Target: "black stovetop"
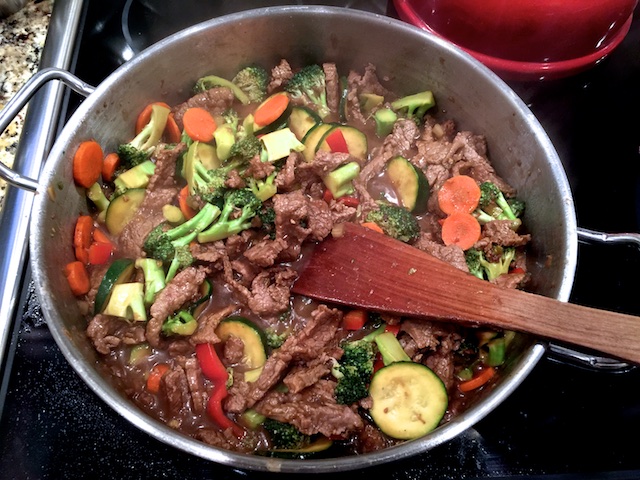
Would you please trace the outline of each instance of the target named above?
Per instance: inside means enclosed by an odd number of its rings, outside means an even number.
[[[453,440],[419,456],[369,469],[331,475],[337,479],[364,479],[374,474],[391,479],[553,478],[558,479],[640,478],[640,456],[636,439],[640,426],[640,400],[636,394],[640,380],[639,368],[600,369],[579,367],[550,352],[516,391],[480,423]],[[0,479],[78,478],[107,479],[120,478],[273,478],[272,474],[240,471],[194,457],[153,439],[122,418],[91,391],[66,362],[49,333],[32,293],[25,287],[23,314],[5,405],[0,422]],[[560,81],[511,84],[534,111],[548,132],[566,168],[573,191],[580,227],[612,233],[640,231],[640,127],[637,114],[640,107],[640,8],[627,38],[611,56],[590,71]],[[192,23],[238,9],[239,0],[214,1],[180,0],[181,9],[188,21],[162,15],[170,0],[86,1],[82,35],[73,70],[83,80],[96,85],[129,56],[149,44]],[[635,247],[580,245],[577,274],[571,302],[640,315],[637,299],[640,254]],[[332,4],[394,15],[394,10],[383,1],[337,1]],[[241,8],[251,8],[288,2],[245,1]],[[122,28],[123,16],[129,28]],[[72,96],[69,112],[75,107]],[[330,2],[291,2],[325,4]]]

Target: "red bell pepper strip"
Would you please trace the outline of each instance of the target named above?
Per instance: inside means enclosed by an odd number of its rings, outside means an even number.
[[[107,263],[110,259],[113,252],[113,245],[110,243],[96,242],[92,242],[89,248],[88,253],[88,262],[92,265],[101,265]]]
[[[332,152],[349,153],[348,146],[345,138],[340,128],[335,128],[326,136],[326,142]]]
[[[224,430],[231,429],[234,434],[239,438],[244,435],[243,429],[229,418],[225,414],[222,408],[222,400],[228,395],[226,384],[228,378],[228,374],[224,366],[218,356],[213,345],[209,343],[202,343],[195,346],[196,355],[201,367],[204,376],[213,383],[213,388],[207,406],[207,411],[216,424]]]

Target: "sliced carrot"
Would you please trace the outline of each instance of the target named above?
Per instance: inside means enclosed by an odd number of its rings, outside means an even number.
[[[460,383],[458,388],[461,392],[465,393],[471,391],[480,387],[487,383],[496,373],[496,369],[493,367],[486,367],[471,379]]]
[[[120,165],[121,161],[119,155],[115,152],[111,152],[105,156],[102,166],[102,176],[104,181],[111,182],[114,180],[116,172]]]
[[[284,92],[279,92],[266,99],[263,103],[259,105],[254,113],[254,123],[263,127],[271,124],[281,117],[288,107],[290,100],[289,96]]]
[[[347,330],[360,330],[366,323],[368,319],[368,313],[363,310],[349,310],[343,317],[343,327]]]
[[[93,231],[93,241],[101,243],[112,244],[112,243],[108,236],[101,230],[97,228]]]
[[[160,389],[160,384],[161,380],[165,373],[169,370],[169,366],[166,364],[156,364],[151,370],[147,378],[146,387],[149,392],[154,393],[158,393]]]
[[[187,220],[192,218],[196,215],[196,211],[189,205],[187,200],[189,195],[189,191],[188,186],[184,186],[179,193],[178,199],[179,207],[183,214]]]
[[[213,134],[217,127],[214,117],[205,109],[198,107],[194,107],[186,110],[183,116],[183,122],[184,128],[188,136],[195,141],[199,141],[207,143],[212,141],[214,137]]]
[[[74,261],[67,264],[64,269],[64,273],[73,294],[77,296],[83,295],[89,292],[90,288],[90,279],[84,264],[80,261]]]
[[[103,161],[103,152],[101,146],[94,140],[87,140],[80,144],[74,155],[73,164],[73,177],[75,182],[82,187],[89,188],[98,180],[101,174]]]
[[[154,102],[149,104],[141,111],[136,120],[135,129],[136,135],[141,132],[144,127],[148,124],[151,118],[152,110],[153,105],[158,105],[163,106],[170,109],[169,105],[163,102]]]
[[[167,121],[164,132],[165,140],[169,143],[179,143],[182,134],[173,115],[171,114],[167,117]]]
[[[442,239],[445,245],[456,245],[462,249],[467,250],[473,246],[480,238],[481,232],[481,228],[477,219],[469,213],[456,212],[450,215],[442,221],[442,228],[441,233]]]
[[[438,203],[441,210],[446,214],[450,214],[458,212],[470,213],[477,208],[480,198],[480,188],[476,181],[471,177],[464,175],[457,175],[446,180],[438,192]]]
[[[93,234],[94,226],[92,217],[88,215],[80,215],[76,222],[74,233],[74,246],[82,248],[89,248],[93,240]]]
[[[384,233],[383,229],[377,224],[374,222],[366,222],[362,223],[363,228],[364,227],[375,231],[379,233]]]

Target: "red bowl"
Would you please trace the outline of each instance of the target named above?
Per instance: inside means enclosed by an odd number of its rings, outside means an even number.
[[[518,80],[533,80],[565,77],[587,69],[597,64],[615,49],[628,33],[637,0],[393,0],[400,19],[437,35],[455,44],[482,62],[504,78]]]

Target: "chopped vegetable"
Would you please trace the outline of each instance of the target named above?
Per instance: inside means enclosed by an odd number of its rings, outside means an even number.
[[[163,363],[161,364],[156,364],[151,370],[147,378],[146,387],[147,391],[151,393],[157,394],[160,390],[160,385],[162,377],[169,371],[169,366]]]
[[[344,315],[343,320],[343,327],[347,330],[360,330],[366,323],[368,319],[368,313],[364,310],[350,310]]]
[[[81,143],[78,147],[74,155],[73,162],[73,177],[75,182],[80,186],[87,188],[97,182],[101,174],[104,155],[101,146],[94,140],[88,140]]]
[[[284,92],[280,92],[271,96],[258,106],[253,114],[254,124],[260,129],[272,124],[282,116],[288,108],[290,101],[289,95]]]
[[[198,107],[194,107],[186,110],[183,116],[183,123],[186,134],[194,141],[211,142],[214,138],[214,133],[217,127],[214,117],[205,109]]]
[[[477,219],[469,213],[457,212],[448,216],[442,223],[442,229],[441,233],[442,239],[445,245],[455,245],[464,250],[468,250],[480,239],[481,233],[481,228]]]
[[[441,210],[446,214],[452,214],[457,212],[470,213],[476,209],[480,200],[481,191],[479,186],[473,178],[465,175],[457,175],[446,180],[438,192],[438,203]]]
[[[119,155],[115,152],[111,152],[105,156],[103,161],[101,174],[104,181],[111,182],[115,179],[116,173],[120,166],[121,162]]]
[[[72,293],[77,296],[85,295],[90,289],[90,282],[88,274],[84,264],[80,261],[74,261],[67,264],[64,269],[64,274],[67,280]]]
[[[484,385],[494,376],[496,372],[495,368],[489,366],[481,370],[469,380],[461,382],[458,387],[461,392],[466,393],[479,388]]]

